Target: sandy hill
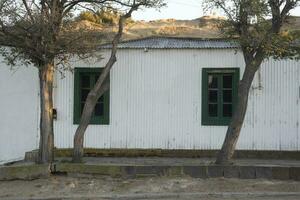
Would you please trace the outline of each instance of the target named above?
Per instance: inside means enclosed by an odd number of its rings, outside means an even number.
[[[191,20],[164,19],[151,21],[135,21],[130,23],[125,26],[123,37],[123,40],[134,39],[152,36],[164,36],[181,37],[216,38],[224,37],[218,28],[218,24],[226,19],[218,16],[204,16],[199,18]],[[81,29],[105,32],[108,33],[115,32],[117,27],[107,27],[87,21],[80,21],[73,27],[76,29]],[[288,22],[285,24],[284,29],[295,30],[300,30],[300,17],[293,17],[295,16],[289,18]]]
[[[125,30],[126,37],[138,38],[142,37],[155,36],[167,36],[190,37],[196,37],[211,38],[220,37],[221,35],[218,29],[217,25],[224,19],[219,17],[213,16],[206,16],[191,20],[179,20],[171,19],[150,21],[148,22],[142,21],[138,21],[134,23],[127,26]]]

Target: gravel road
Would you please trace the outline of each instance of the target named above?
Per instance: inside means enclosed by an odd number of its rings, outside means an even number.
[[[47,179],[41,179],[29,181],[23,181],[19,180],[13,181],[0,181],[0,199],[46,199],[50,200],[59,199],[119,199],[123,200],[136,199],[162,199],[166,200],[177,199],[186,199],[191,200],[195,199],[216,200],[233,200],[237,199],[242,200],[300,200],[300,182],[292,181],[278,181],[258,179],[254,180],[228,179],[221,178],[215,179],[198,179],[186,177],[149,177],[133,179],[121,179],[99,176],[76,176],[52,176]]]

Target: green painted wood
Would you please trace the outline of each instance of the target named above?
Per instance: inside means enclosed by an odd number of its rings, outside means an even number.
[[[239,77],[240,73],[239,68],[203,68],[202,71],[202,112],[201,116],[202,116],[201,121],[202,125],[226,126],[230,123],[231,119],[231,117],[224,117],[223,114],[223,104],[224,106],[223,97],[223,76],[226,74],[231,74],[233,75],[232,84],[232,112],[233,114],[237,101],[238,89]],[[217,76],[218,82],[218,103],[217,101],[218,116],[216,117],[209,117],[208,102],[209,95],[208,88],[208,75],[210,74],[214,74]]]
[[[81,116],[81,112],[82,108],[81,107],[81,91],[80,76],[83,74],[90,76],[90,89],[94,86],[97,80],[97,75],[101,74],[102,70],[102,68],[75,68],[74,77],[74,94],[73,121],[74,124],[79,124]],[[108,125],[110,123],[109,122],[110,93],[108,89],[103,95],[104,101],[103,99],[104,107],[104,114],[101,116],[95,116],[94,113],[91,119],[90,124]]]

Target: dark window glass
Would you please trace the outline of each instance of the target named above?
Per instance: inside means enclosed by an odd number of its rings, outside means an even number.
[[[80,122],[80,118],[82,114],[86,99],[90,91],[94,86],[97,80],[101,73],[102,69],[92,68],[75,68],[74,83],[74,119],[74,124],[78,124]],[[98,100],[92,113],[90,124],[109,124],[109,91],[106,91]],[[109,81],[109,77],[108,76],[107,81]]]
[[[102,102],[103,104],[104,100],[104,96],[103,95],[98,99],[98,103],[101,103]]]
[[[218,77],[215,75],[208,75],[208,88],[217,88],[218,86]]]
[[[235,105],[236,103],[238,86],[239,76],[239,68],[204,68],[202,71],[202,117],[202,125],[227,125],[229,124],[235,109]]]
[[[85,102],[82,102],[81,105],[80,116],[82,114]]]
[[[232,104],[223,104],[223,116],[226,117],[231,117],[232,115]]]
[[[88,89],[82,89],[81,92],[81,101],[85,101],[87,97],[90,90]]]
[[[223,78],[223,88],[232,88],[232,77],[233,79],[232,75],[228,74],[229,75],[224,75]]]
[[[84,104],[88,95],[89,91],[90,93],[90,80],[92,79],[93,83],[95,81],[96,83],[96,78],[98,78],[100,74],[98,73],[96,74],[87,74],[81,75],[81,112],[82,114]],[[98,100],[93,113],[93,116],[100,116],[104,115],[104,96],[102,95]],[[93,85],[91,86],[92,88],[93,86]]]
[[[227,103],[231,103],[232,101],[232,90],[223,90],[223,102]]]
[[[216,103],[218,99],[218,91],[216,90],[209,90],[209,102],[212,103]]]
[[[90,76],[86,75],[82,75],[81,78],[81,87],[84,88],[90,88]]]
[[[102,116],[104,113],[104,104],[102,103],[97,103],[95,107],[95,108],[94,112],[95,116]]]
[[[217,117],[218,113],[218,105],[216,104],[209,104],[208,111],[210,117]]]
[[[94,73],[88,74],[86,73],[81,75],[81,112],[82,114],[84,104],[88,95],[88,94],[90,91],[90,87],[93,87],[93,85],[90,85],[92,79],[93,84],[96,82],[98,77],[99,77],[100,73]],[[104,96],[101,96],[98,100],[93,113],[93,116],[100,116],[104,115]]]

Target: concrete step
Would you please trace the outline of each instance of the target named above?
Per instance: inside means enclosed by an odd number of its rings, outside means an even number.
[[[66,196],[40,197],[25,198],[21,197],[17,198],[6,198],[6,200],[39,200],[62,200],[62,199],[66,200],[70,199],[75,200],[73,199],[88,200],[111,200],[109,199],[117,200],[115,199],[122,200],[156,200],[160,199],[169,200],[180,199],[193,200],[197,200],[201,199],[206,200],[230,200],[234,199],[245,200],[281,200],[285,199],[290,200],[292,199],[295,200],[300,198],[300,192],[254,192],[248,193],[238,192],[240,193],[234,192],[223,192],[205,193],[201,192],[197,193],[190,193],[185,192],[181,193],[161,193],[153,194],[149,193],[133,194],[111,194],[94,196],[90,195],[74,196],[76,195]]]
[[[28,163],[24,163],[26,164],[17,165],[5,166],[0,166],[0,181],[7,180],[31,180],[41,178],[46,178],[50,176],[51,174],[51,165],[45,164],[47,165],[40,165]]]
[[[86,174],[105,175],[115,177],[133,178],[151,176],[189,176],[195,178],[214,178],[221,177],[230,178],[253,179],[271,179],[288,180],[290,179],[300,181],[300,167],[280,166],[254,166],[243,166],[233,165],[225,166],[215,165],[171,166],[164,165],[166,166],[128,165],[106,165],[86,164],[64,163],[57,163],[52,165],[51,169],[52,173],[82,174]]]
[[[300,161],[280,160],[253,160],[249,159],[243,160],[235,160],[235,165],[215,165],[211,159],[185,158],[110,158],[104,157],[106,158],[84,158],[84,163],[72,163],[69,158],[61,159],[49,165],[37,165],[31,162],[22,162],[6,166],[0,166],[0,180],[31,179],[42,177],[46,177],[56,173],[73,174],[105,175],[115,177],[133,178],[151,176],[189,176],[195,178],[215,178],[219,177],[249,179],[264,179],[295,180],[300,181]]]
[[[215,158],[219,150],[188,150],[184,149],[180,150],[151,149],[99,149],[85,148],[84,151],[85,157],[134,157],[160,157],[164,158],[168,157],[173,158]],[[300,160],[300,151],[277,151],[255,150],[236,150],[234,154],[234,159],[276,159],[281,160],[285,159],[292,160]],[[55,149],[55,157],[72,157],[72,149]],[[25,153],[25,160],[34,162],[38,155],[38,150],[33,150]]]

